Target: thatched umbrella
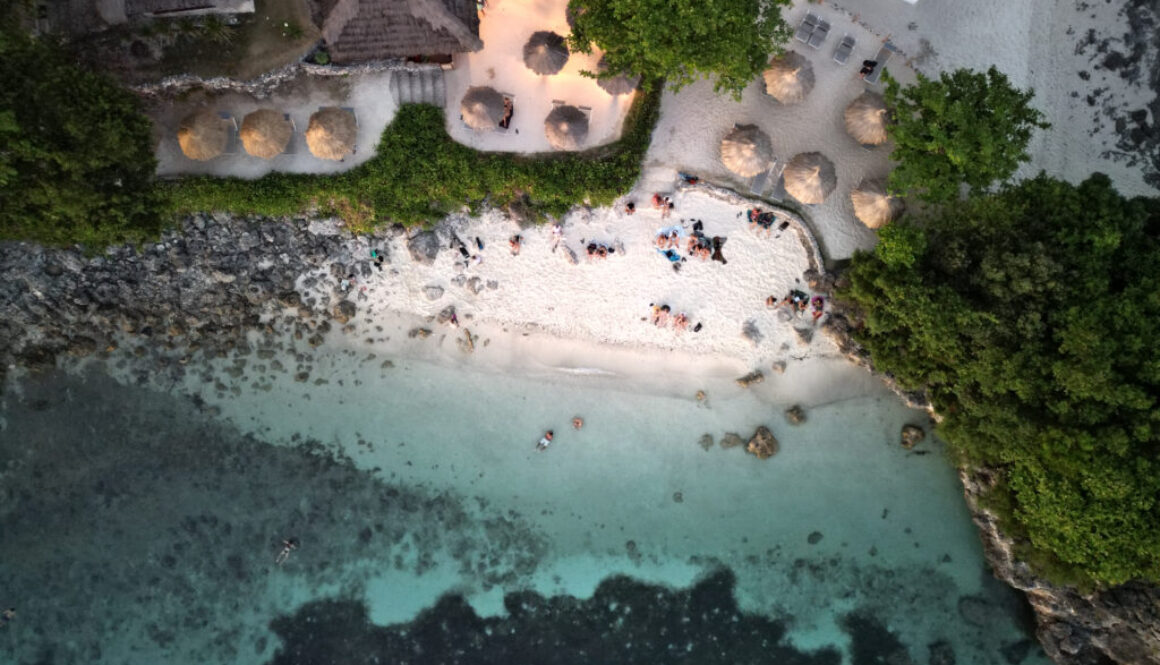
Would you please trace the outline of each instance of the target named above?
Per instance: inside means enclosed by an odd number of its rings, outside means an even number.
[[[229,137],[227,126],[221,117],[209,110],[201,110],[186,117],[181,121],[177,134],[179,144],[183,153],[188,157],[195,160],[203,161],[212,159],[222,154],[226,149]]]
[[[888,112],[883,97],[870,91],[866,91],[853,101],[847,108],[844,114],[846,129],[850,136],[863,145],[880,145],[886,142],[888,138],[886,130]]]
[[[905,208],[903,201],[888,194],[884,180],[866,178],[851,193],[851,199],[856,217],[869,228],[876,229],[896,219]]]
[[[598,85],[609,94],[615,96],[628,94],[634,91],[640,83],[640,76],[631,77],[626,73],[622,72],[613,77],[607,78],[599,78],[597,81]],[[598,63],[597,72],[602,74],[608,71],[608,64],[603,56]]]
[[[785,190],[803,204],[820,204],[835,189],[837,181],[833,163],[821,153],[813,152],[811,153],[801,153],[792,158],[784,170]]]
[[[305,136],[310,152],[318,158],[333,160],[340,160],[353,151],[357,134],[357,123],[353,113],[347,110],[336,107],[324,107],[311,116]]]
[[[589,126],[587,116],[575,106],[562,105],[555,108],[550,112],[545,121],[545,134],[552,147],[557,150],[575,150],[586,140]]]
[[[260,109],[245,116],[240,129],[241,140],[247,153],[265,159],[269,159],[285,151],[293,134],[293,126],[282,113],[271,109]]]
[[[475,86],[468,89],[461,102],[461,114],[465,123],[474,130],[489,131],[496,129],[504,115],[504,99],[502,95],[491,87]]]
[[[754,125],[737,125],[723,139],[720,146],[720,157],[722,162],[729,170],[742,177],[752,177],[769,168],[773,158],[772,144],[769,136]]]
[[[803,101],[815,85],[815,78],[812,66],[809,60],[797,53],[791,51],[773,60],[763,76],[767,93],[783,104],[794,104]]]
[[[540,75],[551,75],[560,71],[565,65],[569,58],[569,52],[563,37],[553,32],[545,31],[536,31],[523,48],[524,62],[528,68]]]

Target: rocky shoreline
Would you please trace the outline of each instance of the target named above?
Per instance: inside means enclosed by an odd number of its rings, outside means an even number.
[[[249,352],[248,333],[285,334],[319,343],[325,335],[355,330],[348,322],[358,313],[360,294],[342,290],[341,279],[350,274],[368,277],[377,270],[367,250],[406,233],[401,227],[386,229],[373,236],[352,236],[335,220],[233,218],[227,215],[201,214],[186,218],[179,229],[139,248],[119,247],[91,257],[76,248],[55,249],[24,243],[0,243],[0,386],[8,370],[50,368],[63,356],[79,357],[110,352],[129,341],[140,354],[156,353],[155,363],[175,373],[199,355],[208,359]],[[971,510],[985,546],[986,557],[998,578],[1025,593],[1038,618],[1038,637],[1053,660],[1066,665],[1105,663],[1160,663],[1160,589],[1135,583],[1087,595],[1037,579],[1014,555],[1014,543],[1000,532],[994,516],[979,506],[977,499],[991,478],[984,469],[960,472]],[[872,370],[865,353],[849,340],[849,322],[838,312],[826,323],[826,330],[850,360]],[[446,245],[434,231],[413,234],[405,243],[414,261],[431,262]],[[922,395],[894,388],[911,405],[928,406]],[[832,288],[834,278],[816,273],[812,288]],[[322,283],[319,274],[331,274],[333,283]]]

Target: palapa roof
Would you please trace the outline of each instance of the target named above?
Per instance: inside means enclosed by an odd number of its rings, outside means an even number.
[[[846,129],[850,136],[863,145],[881,145],[888,140],[886,128],[888,120],[888,113],[883,96],[866,90],[848,106],[844,114]]]
[[[309,125],[305,133],[306,142],[311,153],[317,157],[336,161],[353,152],[357,135],[357,122],[352,112],[336,107],[326,107],[313,114],[310,119]]]
[[[545,119],[545,134],[551,146],[557,150],[576,150],[587,140],[589,125],[587,116],[575,106],[562,105],[553,109]]]
[[[248,154],[265,159],[269,159],[280,154],[286,150],[293,133],[293,126],[285,117],[283,113],[272,109],[260,109],[246,115],[241,125],[240,136],[243,146]]]
[[[732,172],[743,177],[752,177],[768,169],[774,159],[770,137],[754,125],[737,125],[723,139],[720,146],[720,155],[722,163]]]
[[[479,37],[479,19],[475,0],[317,0],[315,15],[333,62],[340,64],[422,55],[440,55],[477,50],[483,47]]]
[[[214,112],[206,109],[192,113],[181,121],[177,134],[178,141],[182,151],[187,157],[195,160],[204,161],[215,158],[224,152],[228,144],[229,134],[225,121]]]
[[[496,129],[503,118],[504,112],[504,99],[502,95],[491,87],[475,86],[468,89],[461,102],[461,114],[465,123],[474,130],[487,131]]]
[[[884,180],[879,178],[866,178],[851,193],[851,199],[854,208],[855,216],[869,228],[876,229],[896,219],[906,207],[902,200],[888,194]]]
[[[833,163],[821,153],[812,152],[810,153],[801,153],[792,158],[784,170],[785,190],[802,204],[819,204],[835,189],[837,182],[835,169]]]
[[[791,104],[800,103],[813,89],[815,82],[814,72],[810,61],[800,54],[791,51],[773,60],[768,68],[763,74],[767,94],[784,104]]]
[[[563,37],[553,32],[547,31],[536,31],[530,38],[523,48],[523,54],[525,65],[534,72],[541,75],[551,75],[559,72],[565,65],[569,58],[569,52]]]
[[[212,12],[216,10],[231,11],[238,4],[229,0],[125,0],[124,4],[125,16],[132,17],[142,15],[155,15],[178,14],[185,12]]]
[[[612,77],[606,78],[598,78],[597,82],[599,86],[609,94],[615,96],[628,94],[636,90],[642,77],[636,76],[630,76],[626,73],[620,73]],[[603,56],[598,63],[597,72],[602,74],[608,71],[608,64]]]

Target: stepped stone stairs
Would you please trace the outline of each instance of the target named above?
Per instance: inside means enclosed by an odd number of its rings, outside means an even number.
[[[399,70],[395,71],[390,81],[390,91],[397,104],[416,103],[424,103],[436,105],[441,108],[445,105],[446,93],[443,69],[437,67],[420,68]]]

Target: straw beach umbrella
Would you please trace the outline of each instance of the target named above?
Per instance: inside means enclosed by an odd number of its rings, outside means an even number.
[[[562,105],[555,108],[550,112],[545,121],[545,134],[551,146],[557,150],[574,150],[584,143],[587,137],[589,125],[587,116],[575,106]]]
[[[905,207],[904,203],[899,199],[888,194],[884,180],[876,178],[866,178],[851,193],[851,200],[854,206],[855,216],[869,228],[876,229],[894,220],[901,214]]]
[[[783,104],[791,104],[800,103],[813,89],[815,82],[814,72],[810,61],[800,54],[791,51],[773,60],[763,75],[767,94]]]
[[[285,151],[293,134],[293,127],[283,114],[275,110],[269,109],[260,109],[245,116],[241,125],[240,134],[241,140],[247,153],[265,159],[269,159]]]
[[[461,102],[461,114],[465,123],[472,129],[482,131],[490,131],[497,128],[504,115],[504,99],[502,95],[491,87],[475,86],[468,89]]]
[[[837,181],[834,164],[820,152],[801,153],[792,158],[783,171],[786,191],[801,203],[810,205],[821,203],[835,189]]]
[[[629,94],[635,90],[639,84],[640,80],[640,76],[632,77],[625,73],[620,73],[613,77],[609,78],[601,78],[597,79],[597,84],[609,94],[613,96]],[[602,74],[608,71],[608,66],[603,56],[598,63],[597,72]]]
[[[772,145],[769,136],[753,125],[736,125],[723,139],[720,146],[720,157],[723,164],[732,172],[743,177],[751,177],[768,169],[773,159]]]
[[[538,31],[533,34],[523,49],[524,62],[528,68],[540,75],[552,75],[560,71],[565,65],[569,58],[569,52],[563,37],[553,32],[545,31]]]
[[[201,161],[210,160],[222,154],[226,149],[229,137],[228,129],[224,121],[215,113],[209,110],[201,110],[186,117],[181,121],[177,134],[179,144],[182,151],[189,158]]]
[[[866,90],[847,107],[844,115],[846,128],[850,136],[861,144],[871,146],[881,145],[886,142],[888,138],[886,130],[888,114],[884,99],[881,95]]]
[[[340,160],[353,151],[357,133],[357,123],[353,113],[347,110],[336,107],[327,107],[319,110],[311,116],[305,136],[309,151],[317,157],[330,160]]]

